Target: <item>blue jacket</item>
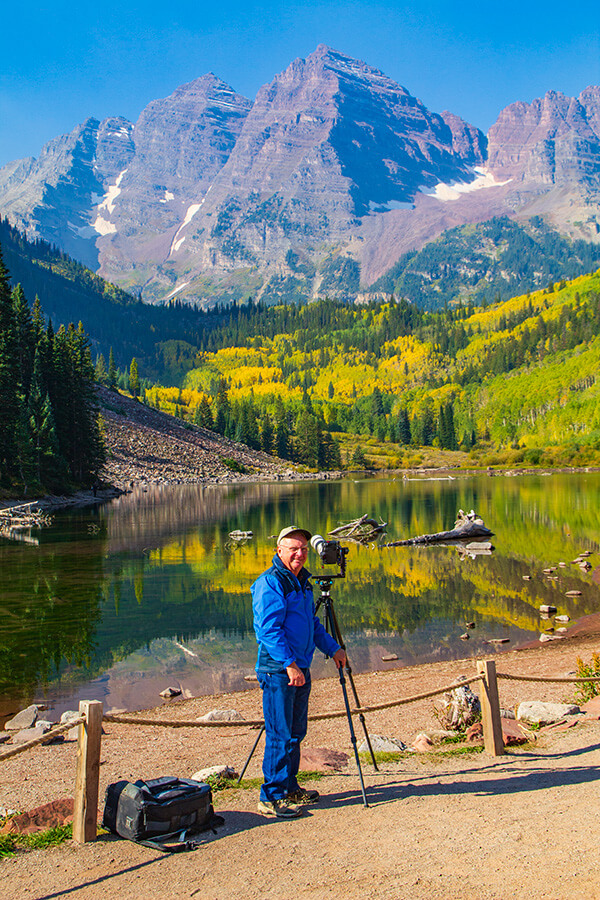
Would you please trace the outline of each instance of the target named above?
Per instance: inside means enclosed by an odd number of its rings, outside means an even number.
[[[257,672],[273,672],[280,671],[295,662],[301,668],[309,668],[316,648],[331,657],[340,647],[315,614],[313,593],[309,572],[303,568],[297,577],[285,567],[279,557],[275,554],[272,566],[255,581],[251,588],[253,602],[254,628],[259,646],[258,658],[256,668]]]

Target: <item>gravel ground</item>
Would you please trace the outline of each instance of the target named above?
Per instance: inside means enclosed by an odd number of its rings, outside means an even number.
[[[345,718],[311,723],[305,745],[342,750],[352,755],[348,769],[315,781],[323,799],[298,820],[286,822],[263,818],[256,813],[257,788],[215,793],[215,807],[225,818],[225,825],[195,852],[169,856],[107,835],[82,847],[69,842],[51,850],[23,853],[0,864],[3,899],[77,897],[86,900],[104,900],[107,894],[125,900],[192,897],[219,900],[233,896],[279,900],[343,896],[349,900],[465,898],[476,900],[598,898],[600,889],[598,776],[600,772],[600,721],[579,719],[573,728],[542,731],[534,742],[495,759],[482,754],[444,755],[438,750],[381,765],[378,773],[369,765],[362,766],[370,808],[364,808]],[[171,774],[189,776],[200,767],[226,763],[240,769],[257,732],[244,725],[226,730],[174,729],[106,723],[101,756],[101,796],[110,781]],[[39,748],[1,764],[0,805],[23,809],[73,793],[75,743]],[[357,676],[356,685],[363,706],[405,697],[449,684],[458,674],[473,675],[476,663],[469,660],[431,664]],[[587,621],[588,630],[548,645],[496,655],[499,672],[561,676],[574,672],[577,655],[587,660],[600,645],[597,616]],[[367,715],[369,731],[411,742],[418,731],[437,727],[432,699]],[[215,708],[236,708],[246,719],[260,717],[260,692],[256,691],[190,699],[146,712],[144,716],[190,719]],[[525,699],[572,700],[572,686],[500,681],[501,705],[508,708]],[[313,684],[312,713],[343,708],[338,680],[326,679]],[[255,753],[246,776],[259,776],[261,753]]]

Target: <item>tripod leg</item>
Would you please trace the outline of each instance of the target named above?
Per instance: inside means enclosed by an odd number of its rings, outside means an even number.
[[[353,725],[351,712],[348,697],[345,679],[343,669],[340,665],[339,670],[339,679],[342,690],[353,748],[359,775],[364,807],[369,808],[363,777],[357,745],[357,739]]]
[[[372,763],[375,771],[379,771],[374,752],[371,743],[366,724],[366,721],[363,713],[359,713],[359,719],[361,723],[365,737],[371,757]],[[352,690],[356,706],[360,707],[360,703],[354,682],[350,665],[347,662],[346,671]]]
[[[240,784],[248,766],[262,736],[265,730],[264,723],[261,727],[259,732],[241,772],[237,781],[238,786]]]
[[[338,643],[344,650],[346,649],[343,640],[336,613],[331,602],[328,609],[328,615],[331,625],[331,632]],[[359,717],[375,771],[379,771],[371,743],[366,724],[365,718],[363,713],[359,713]],[[346,664],[346,670],[351,687],[356,707],[360,707],[361,705],[355,685],[350,664],[347,659]]]

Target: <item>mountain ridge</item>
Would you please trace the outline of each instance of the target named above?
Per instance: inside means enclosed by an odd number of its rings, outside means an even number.
[[[539,214],[564,235],[600,242],[600,87],[589,85],[575,99],[553,90],[529,104],[518,100],[500,113],[488,136],[451,112],[433,113],[405,88],[374,67],[321,44],[305,59],[296,58],[248,101],[211,72],[181,86],[165,98],[149,102],[134,125],[121,118],[91,119],[45,146],[38,158],[15,161],[0,169],[0,211],[30,235],[48,240],[147,302],[168,302],[174,298],[207,306],[220,302],[307,300],[321,296],[354,297],[383,275],[405,252],[419,249],[448,229],[506,215],[520,222]]]

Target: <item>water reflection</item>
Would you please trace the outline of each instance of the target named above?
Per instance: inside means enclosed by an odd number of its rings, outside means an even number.
[[[240,689],[253,666],[255,651],[248,586],[271,561],[274,534],[293,520],[322,533],[365,513],[387,520],[389,540],[449,529],[459,508],[474,509],[494,532],[492,555],[459,553],[455,547],[350,548],[347,579],[334,585],[334,601],[356,671],[383,668],[382,656],[395,652],[401,664],[490,652],[484,641],[509,636],[513,643],[537,637],[540,630],[539,605],[552,604],[573,618],[597,610],[597,590],[590,576],[570,563],[582,549],[596,550],[600,476],[559,474],[548,477],[466,478],[444,481],[345,480],[341,482],[159,488],[128,495],[98,510],[58,515],[52,528],[39,532],[39,547],[0,541],[2,596],[0,608],[0,713],[45,695],[71,706],[77,696],[98,696],[113,706],[139,707],[154,703],[165,683],[178,682],[193,693]],[[229,531],[253,531],[254,539],[246,544],[229,541]],[[468,643],[459,639],[468,620],[477,623]],[[552,578],[541,573],[549,565],[558,566]],[[581,597],[565,597],[568,590],[581,590]],[[316,675],[329,664],[319,660]],[[316,559],[308,563],[318,572]]]

